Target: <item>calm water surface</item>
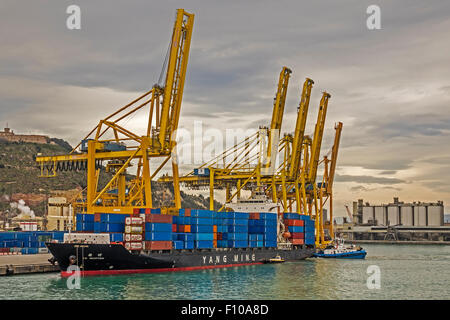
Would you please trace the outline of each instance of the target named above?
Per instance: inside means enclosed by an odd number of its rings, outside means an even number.
[[[0,299],[160,299],[279,299],[283,300],[292,299],[450,299],[450,246],[392,245],[363,245],[368,252],[366,260],[308,259],[304,261],[272,265],[261,265],[197,271],[156,274],[86,277],[81,279],[81,289],[68,290],[65,279],[60,278],[59,274],[47,274],[5,277],[0,277]],[[375,264],[381,269],[381,289],[367,289],[367,267]]]

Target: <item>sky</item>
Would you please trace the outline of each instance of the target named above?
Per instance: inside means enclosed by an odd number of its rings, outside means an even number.
[[[33,133],[62,138],[75,145],[103,118],[151,88],[158,80],[172,31],[176,8],[182,8],[196,14],[179,127],[189,129],[197,121],[202,121],[204,128],[257,130],[259,125],[269,125],[279,72],[284,65],[292,70],[287,96],[282,132],[292,132],[304,79],[308,77],[314,80],[306,133],[312,135],[321,94],[325,90],[331,94],[322,147],[322,156],[330,150],[334,136],[334,124],[341,120],[343,127],[334,189],[335,215],[346,216],[345,206],[359,199],[375,204],[392,202],[393,197],[399,197],[401,201],[444,201],[446,213],[450,213],[450,40],[450,2],[446,0],[418,1],[414,0],[384,1],[341,0],[299,1],[195,1],[84,1],[16,1],[3,0],[0,5],[0,127],[8,125],[17,133]],[[81,30],[69,30],[66,25],[68,5],[77,4],[81,10]],[[371,4],[379,5],[381,12],[381,30],[368,30],[366,23],[370,15],[365,11]],[[129,127],[143,128],[139,121],[145,116],[141,115],[127,122]]]

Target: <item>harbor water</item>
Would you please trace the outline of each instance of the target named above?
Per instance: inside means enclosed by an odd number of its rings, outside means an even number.
[[[277,264],[170,273],[83,277],[79,289],[67,289],[67,279],[62,279],[58,273],[18,276],[0,277],[0,299],[89,299],[111,300],[116,299],[164,299],[168,300],[183,299],[189,300],[202,299],[242,299],[251,300],[264,299],[273,300],[322,299],[450,299],[450,246],[434,245],[372,245],[363,245],[368,254],[365,260],[321,259],[310,258],[304,261]],[[373,288],[368,282],[375,283],[368,278],[374,275],[373,269],[379,270],[379,288]]]

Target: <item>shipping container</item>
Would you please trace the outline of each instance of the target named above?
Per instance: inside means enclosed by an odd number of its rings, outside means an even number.
[[[147,250],[170,250],[173,248],[172,243],[172,241],[144,241],[144,249]]]

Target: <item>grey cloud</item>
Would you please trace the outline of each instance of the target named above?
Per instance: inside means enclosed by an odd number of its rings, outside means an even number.
[[[335,177],[335,181],[338,182],[353,182],[371,184],[384,184],[389,185],[396,184],[405,183],[406,181],[400,179],[392,178],[377,177],[371,176],[362,175],[358,176],[348,175],[341,175],[337,174]]]
[[[75,91],[63,89],[73,87],[90,90],[106,88],[129,95],[129,100],[153,85],[158,79],[168,44],[176,8],[186,6],[187,10],[196,14],[180,122],[183,127],[183,120],[202,119],[208,123],[257,129],[259,125],[269,125],[279,72],[284,64],[293,70],[286,103],[283,132],[293,131],[302,82],[309,76],[315,81],[312,94],[306,133],[312,135],[322,90],[328,90],[331,94],[321,155],[328,151],[333,141],[333,124],[338,121],[344,122],[338,163],[339,167],[354,166],[384,171],[383,175],[393,175],[417,166],[420,159],[444,162],[450,155],[450,115],[447,108],[450,103],[448,79],[450,42],[442,40],[450,37],[450,1],[436,0],[431,3],[418,0],[378,1],[382,11],[382,31],[369,31],[366,27],[366,9],[373,1],[262,1],[228,2],[192,0],[188,5],[179,1],[151,2],[142,0],[122,1],[76,1],[82,10],[82,30],[68,31],[65,26],[67,1],[34,1],[25,3],[11,0],[4,0],[0,6],[0,36],[2,40],[0,55],[0,82],[16,84],[0,90],[0,119],[13,127],[22,127],[26,130],[57,135],[74,143],[78,141],[99,119],[121,105],[78,99],[68,96]],[[83,96],[83,90],[76,90],[78,95]],[[448,179],[443,173],[439,181]],[[407,179],[414,182],[416,174]],[[73,117],[73,112],[85,115]]]
[[[395,170],[388,170],[380,172],[381,175],[392,175],[396,174],[397,171]]]

